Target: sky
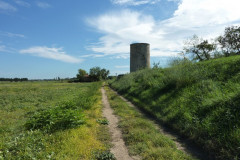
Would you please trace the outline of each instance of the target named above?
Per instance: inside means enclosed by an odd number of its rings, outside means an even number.
[[[164,67],[172,58],[177,57],[183,48],[184,42],[195,34],[206,39],[212,39],[224,33],[224,28],[234,25],[240,25],[240,0],[0,0],[0,77],[11,78],[17,77],[21,78],[25,77],[31,79],[49,79],[57,77],[64,78],[70,78],[75,77],[79,68],[89,71],[90,68],[98,66],[110,70],[110,75],[128,73],[130,69],[130,43],[150,43],[151,65],[158,62]]]

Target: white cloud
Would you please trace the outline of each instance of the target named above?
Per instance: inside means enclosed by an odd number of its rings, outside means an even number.
[[[238,6],[240,6],[240,1],[238,0],[202,0],[201,1],[197,0],[182,0],[178,8],[179,9],[174,12],[174,17],[168,20],[169,25],[185,27],[198,27],[211,26],[215,26],[219,25],[226,24],[239,20],[240,20],[240,11]]]
[[[26,37],[22,34],[18,34],[7,32],[0,31],[0,35],[10,37],[11,38],[16,37],[20,38],[24,38]]]
[[[5,12],[12,11],[17,11],[17,8],[16,8],[10,4],[3,1],[0,1],[0,12],[2,10],[3,11],[7,11]]]
[[[52,7],[51,6],[51,5],[45,2],[41,2],[39,1],[35,3],[37,4],[37,6],[44,9]]]
[[[129,57],[129,45],[134,42],[146,42],[151,44],[151,48],[152,50],[151,55],[155,55],[159,52],[165,53],[165,50],[175,51],[171,48],[175,47],[175,44],[168,43],[168,40],[163,41],[164,37],[166,33],[162,30],[158,28],[157,23],[152,16],[144,15],[140,13],[127,10],[122,10],[124,11],[106,14],[96,18],[97,19],[89,19],[89,24],[98,29],[101,32],[106,34],[99,39],[99,43],[94,45],[90,46],[90,49],[95,52],[102,53],[105,55],[113,55],[117,58],[125,58]],[[165,55],[168,56],[168,53]]]
[[[20,53],[25,54],[29,54],[33,56],[41,57],[51,59],[58,60],[63,62],[74,63],[78,63],[82,62],[82,59],[76,58],[65,53],[62,48],[50,48],[43,46],[35,46],[37,47],[33,47],[26,49],[20,50]]]
[[[104,55],[100,54],[86,54],[88,55],[83,55],[78,57],[85,58],[89,58],[87,57],[95,58],[104,57]]]
[[[229,1],[221,0],[182,0],[178,4],[178,8],[170,19],[162,20],[154,19],[153,16],[144,14],[140,12],[125,10],[118,12],[112,12],[101,15],[95,18],[88,19],[87,22],[99,32],[104,34],[104,36],[100,37],[98,43],[90,45],[89,49],[95,52],[100,53],[105,56],[110,55],[112,56],[125,58],[129,56],[129,46],[131,43],[140,42],[150,43],[151,51],[151,56],[174,56],[182,50],[183,45],[183,41],[195,34],[209,39],[214,38],[222,33],[227,26],[240,24],[240,0],[227,0]]]
[[[146,4],[154,4],[160,1],[161,0],[112,0],[110,1],[114,4],[123,5],[133,5],[134,6]]]
[[[19,5],[20,6],[26,7],[30,7],[31,5],[28,3],[24,1],[20,0],[15,0],[15,3]]]

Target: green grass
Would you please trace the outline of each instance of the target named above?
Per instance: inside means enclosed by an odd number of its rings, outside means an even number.
[[[234,159],[236,160],[240,158],[240,68],[240,56],[232,56],[234,57],[223,58],[196,63],[184,62],[165,69],[148,69],[139,71],[125,76],[120,79],[110,82],[111,87],[112,87],[136,104],[142,109],[151,114],[159,120],[173,128],[181,134],[190,138],[205,149],[209,154],[213,154],[218,159]]]
[[[135,109],[131,107],[125,102],[121,99],[111,90],[107,87],[105,87],[107,93],[108,99],[112,108],[114,109],[114,113],[119,117],[120,121],[119,127],[121,128],[123,135],[124,140],[129,150],[130,155],[136,156],[140,156],[142,159],[147,160],[189,160],[193,158],[185,154],[181,151],[177,150],[175,143],[171,140],[162,134],[160,132],[154,125],[151,121],[144,117]]]
[[[97,119],[102,119],[102,110],[100,87],[102,83],[76,83],[38,82],[26,82],[16,83],[4,82],[0,84],[0,159],[84,159],[93,159],[98,156],[95,152],[108,151],[110,147],[110,137],[108,132],[108,128],[104,125],[97,123]]]

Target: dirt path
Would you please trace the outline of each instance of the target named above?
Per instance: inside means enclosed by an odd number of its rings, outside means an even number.
[[[118,96],[130,106],[135,108],[137,110],[142,114],[152,121],[155,125],[156,128],[162,133],[174,141],[178,149],[186,153],[191,155],[196,158],[202,160],[211,160],[215,159],[213,157],[209,157],[209,155],[208,155],[201,149],[188,140],[183,138],[178,135],[173,131],[157,122],[156,119],[153,118],[136,107],[136,106],[113,90]]]
[[[119,128],[118,127],[118,118],[113,114],[113,110],[112,110],[108,101],[107,98],[104,88],[101,88],[102,96],[102,101],[104,106],[103,111],[103,116],[106,117],[109,122],[109,128],[112,135],[112,142],[113,146],[111,149],[111,153],[113,153],[117,159],[118,160],[132,160],[134,159],[130,157],[126,146],[122,138],[122,134]]]

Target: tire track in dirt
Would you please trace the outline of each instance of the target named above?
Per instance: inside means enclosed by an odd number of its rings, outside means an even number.
[[[119,120],[118,119],[113,113],[113,112],[112,108],[111,108],[107,98],[106,92],[102,86],[101,90],[102,94],[102,102],[104,107],[103,108],[103,116],[106,117],[109,122],[109,124],[108,126],[110,130],[110,132],[112,136],[112,142],[113,146],[110,151],[113,153],[117,160],[132,160],[134,159],[130,157],[128,152],[127,147],[126,147],[122,137],[122,134],[119,128],[118,129],[118,124]]]

